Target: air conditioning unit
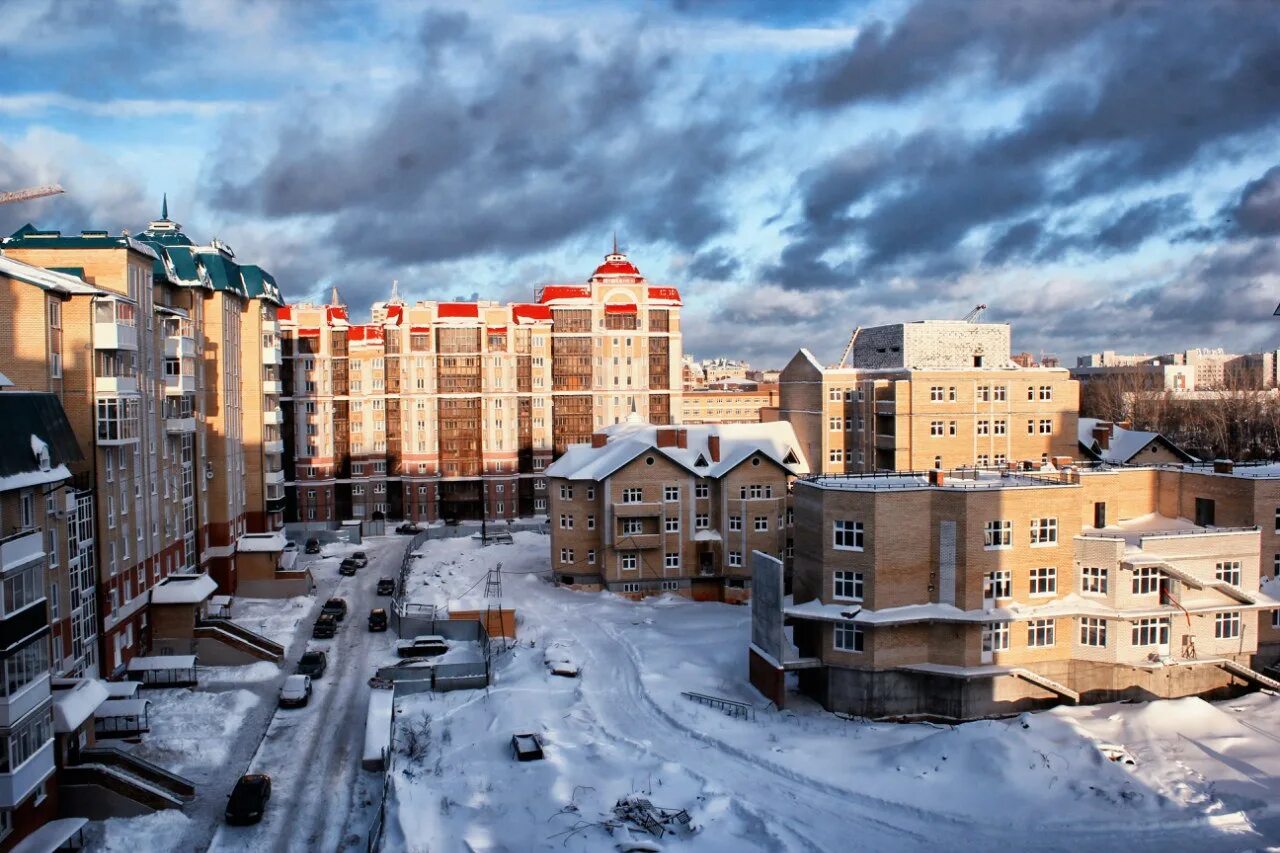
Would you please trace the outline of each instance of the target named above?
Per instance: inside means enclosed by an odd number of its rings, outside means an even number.
[[[74,515],[76,510],[77,504],[76,493],[72,490],[68,489],[63,491],[61,500],[55,499],[54,515],[59,518],[66,518]]]

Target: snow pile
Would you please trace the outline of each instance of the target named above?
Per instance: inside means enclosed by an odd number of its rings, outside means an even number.
[[[308,620],[314,600],[311,596],[298,596],[285,599],[234,598],[232,609],[232,621],[275,642],[287,647],[292,640],[300,623]]]
[[[176,809],[169,809],[134,818],[113,818],[96,825],[99,836],[89,847],[100,853],[167,853],[172,850],[174,840],[187,831],[191,819]]]
[[[150,715],[151,731],[143,736],[143,742],[133,751],[139,756],[180,775],[188,776],[206,771],[225,762],[245,716],[260,700],[253,692],[241,689],[219,692],[210,692],[182,689],[147,690],[144,697],[151,702]]]

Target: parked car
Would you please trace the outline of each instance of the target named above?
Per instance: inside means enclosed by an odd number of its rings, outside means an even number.
[[[396,643],[396,652],[399,657],[432,657],[441,655],[448,651],[448,645],[442,636],[434,635],[421,635],[409,640],[402,640]]]
[[[314,624],[312,637],[315,639],[328,639],[336,636],[337,628],[337,620],[333,615],[325,613],[321,613]]]
[[[280,708],[293,708],[307,706],[312,690],[311,679],[308,675],[295,674],[287,677],[279,693],[278,704]]]
[[[388,615],[386,610],[382,608],[375,608],[370,611],[368,618],[368,627],[371,632],[385,632],[388,628]]]
[[[423,528],[411,522],[404,522],[395,529],[396,534],[413,535],[422,532]]]
[[[365,568],[368,564],[368,559],[366,553],[362,551],[356,551],[348,558],[355,562],[359,568]]]
[[[342,621],[347,613],[348,608],[345,599],[338,597],[333,597],[326,601],[321,610],[322,615],[329,614],[338,621]]]
[[[357,562],[348,557],[342,560],[339,567],[339,574],[345,576],[353,576],[357,573],[359,566]]]
[[[287,540],[286,544],[283,550],[286,552],[295,552],[298,550],[298,546],[296,542],[292,540]]]
[[[319,554],[321,550],[319,540],[314,538],[311,538],[306,541],[304,550],[306,554]]]
[[[393,578],[384,577],[377,580],[376,591],[376,595],[394,595],[396,583]]]
[[[258,823],[262,817],[271,794],[271,777],[266,774],[246,774],[238,780],[229,796],[225,814],[226,823],[234,825],[246,825]]]
[[[318,679],[322,677],[327,667],[327,656],[324,651],[314,650],[309,650],[302,655],[296,668],[297,673],[313,679]]]

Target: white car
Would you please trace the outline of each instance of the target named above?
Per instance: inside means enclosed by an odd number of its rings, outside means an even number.
[[[311,678],[306,675],[295,674],[287,677],[280,691],[278,703],[280,707],[288,708],[305,706],[308,702],[312,691]]]

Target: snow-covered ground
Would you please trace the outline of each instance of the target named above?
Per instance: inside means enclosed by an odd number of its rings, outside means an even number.
[[[949,727],[840,720],[800,697],[785,712],[772,711],[747,682],[748,608],[667,597],[635,603],[604,593],[575,593],[550,586],[547,537],[521,532],[513,545],[481,546],[471,539],[430,540],[409,584],[409,600],[437,604],[469,594],[497,562],[504,564],[503,604],[519,611],[519,644],[498,659],[491,689],[400,698],[386,850],[611,849],[622,835],[609,836],[601,825],[620,796],[640,793],[659,806],[688,809],[698,832],[663,840],[664,849],[697,851],[975,848],[1046,849],[1257,849],[1280,842],[1280,700],[1262,693],[1215,705],[1198,699],[1071,708]],[[735,719],[680,696],[689,690],[751,703],[757,707],[755,721]],[[516,732],[536,732],[543,738],[546,761],[515,763],[509,741]],[[567,660],[581,667],[577,679],[551,675],[547,663]],[[406,732],[425,735],[426,748],[409,757]],[[1110,761],[1104,752],[1132,757],[1134,764]]]
[[[298,596],[293,598],[281,599],[235,598],[231,616],[232,621],[273,641],[287,646],[303,622],[309,622],[312,606],[315,600],[313,596]]]

